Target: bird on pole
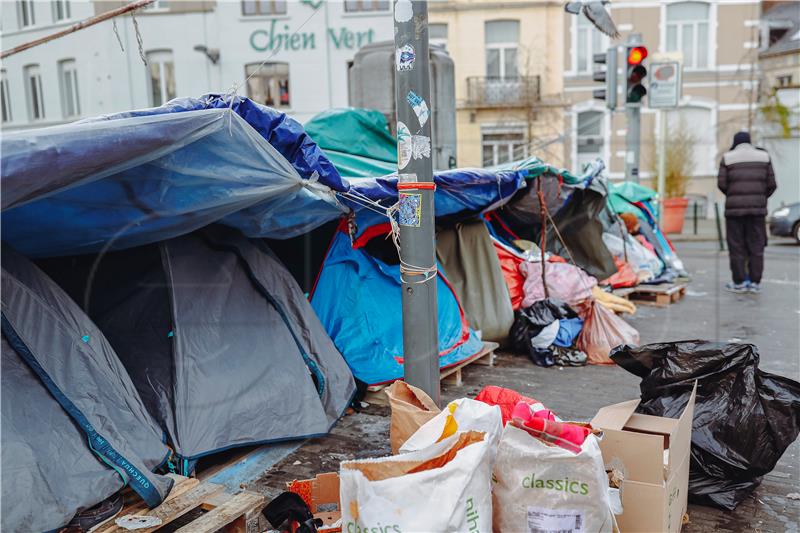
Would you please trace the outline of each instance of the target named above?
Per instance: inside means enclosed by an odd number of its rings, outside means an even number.
[[[565,6],[565,12],[575,15],[579,15],[582,11],[586,17],[598,30],[612,38],[617,39],[620,35],[613,20],[604,5],[610,4],[609,0],[592,0],[590,1],[575,1],[567,2]]]

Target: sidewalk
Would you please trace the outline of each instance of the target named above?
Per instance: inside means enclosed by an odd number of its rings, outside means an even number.
[[[797,331],[800,296],[797,266],[800,255],[800,247],[786,245],[770,246],[767,250],[766,272],[761,295],[734,295],[721,290],[727,275],[727,254],[718,252],[715,244],[694,242],[677,245],[678,251],[694,278],[684,299],[666,308],[641,307],[630,321],[640,332],[642,343],[697,338],[737,342],[752,342],[758,346],[764,370],[800,379],[800,363],[797,359],[798,338],[788,333]],[[540,400],[566,420],[588,421],[601,406],[639,397],[639,379],[615,366],[591,366],[580,368],[542,368],[534,366],[527,358],[506,352],[498,354],[495,367],[469,366],[464,371],[464,384],[460,387],[442,385],[443,403],[464,396],[473,396],[485,385],[491,384],[509,387]],[[360,412],[345,416],[328,436],[307,441],[276,463],[263,464],[263,474],[242,485],[272,498],[284,490],[287,481],[312,477],[317,473],[337,471],[341,460],[389,455],[389,408],[370,404]],[[693,505],[689,506],[690,523],[683,528],[685,532],[737,531],[796,531],[800,525],[800,501],[785,498],[788,493],[799,492],[798,462],[800,443],[795,442],[786,452],[774,471],[767,475],[759,488],[733,512]]]

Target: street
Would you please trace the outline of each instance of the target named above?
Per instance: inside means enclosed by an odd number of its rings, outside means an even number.
[[[727,252],[718,252],[717,242],[694,242],[676,243],[676,247],[693,279],[683,300],[666,308],[639,306],[637,315],[629,320],[640,332],[642,343],[696,339],[755,343],[761,356],[761,369],[793,378],[800,379],[799,335],[800,305],[800,247],[787,240],[774,240],[766,250],[763,292],[759,295],[735,295],[721,289],[729,279]],[[592,366],[572,368],[534,366],[527,358],[501,351],[494,367],[471,365],[464,370],[464,385],[457,387],[442,385],[443,401],[474,395],[485,385],[505,386],[538,399],[566,420],[588,421],[601,406],[639,397],[638,378],[617,367]],[[327,437],[311,440],[246,485],[273,498],[285,489],[284,482],[311,477],[318,473],[338,470],[339,461],[354,458],[375,457],[389,454],[389,408],[371,404],[361,412],[345,416]],[[773,472],[767,475],[759,488],[733,512],[689,504],[689,521],[683,532],[739,531],[797,531],[800,526],[800,501],[788,499],[786,494],[798,492],[800,444],[796,441],[785,453]]]

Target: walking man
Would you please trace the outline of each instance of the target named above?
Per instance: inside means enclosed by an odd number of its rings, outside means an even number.
[[[773,168],[767,151],[752,146],[749,133],[741,131],[735,134],[732,149],[724,154],[720,163],[718,178],[718,187],[726,196],[725,206],[726,228],[732,283],[726,284],[726,290],[738,293],[747,292],[758,293],[764,266],[764,248],[767,242],[766,226],[767,200],[775,191],[776,185]]]

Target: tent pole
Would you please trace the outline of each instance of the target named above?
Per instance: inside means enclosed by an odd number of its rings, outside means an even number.
[[[399,197],[398,216],[402,285],[404,376],[406,382],[423,390],[439,405],[440,399],[436,262],[435,253],[434,196],[431,136],[431,98],[429,60],[428,11],[427,1],[395,0],[394,5],[394,36],[396,48],[394,61],[395,89],[398,147],[398,189]]]
[[[545,255],[547,222],[545,214],[545,200],[542,188],[542,174],[537,179],[537,193],[540,206],[541,230],[540,244],[541,260],[541,266],[543,290],[545,298],[549,298],[549,290],[546,281],[546,259]]]

